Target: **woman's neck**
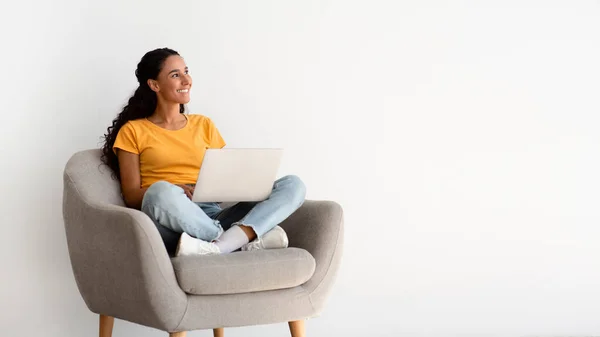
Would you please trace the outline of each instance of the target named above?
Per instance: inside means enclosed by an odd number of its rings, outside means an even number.
[[[152,121],[157,123],[168,124],[176,123],[181,120],[180,105],[176,103],[162,104],[159,102],[156,108],[154,113],[148,118]]]

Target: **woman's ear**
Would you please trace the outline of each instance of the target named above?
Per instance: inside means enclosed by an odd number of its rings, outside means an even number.
[[[148,79],[147,82],[147,83],[151,90],[155,92],[159,92],[160,89],[157,81],[152,79]]]

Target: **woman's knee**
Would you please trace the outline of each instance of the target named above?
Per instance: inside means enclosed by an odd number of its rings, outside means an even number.
[[[306,194],[306,187],[304,183],[298,176],[294,175],[289,175],[282,178],[282,179],[289,190],[291,195],[292,202],[299,206],[304,202]]]
[[[144,194],[142,202],[142,209],[149,205],[157,205],[166,203],[173,200],[173,196],[178,192],[177,190],[178,186],[172,184],[166,181],[159,181],[154,183],[148,188]]]

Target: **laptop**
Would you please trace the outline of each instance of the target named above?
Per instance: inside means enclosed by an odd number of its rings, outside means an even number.
[[[207,149],[202,162],[192,199],[195,202],[238,202],[251,201],[256,202],[265,200],[271,193],[281,161],[283,149],[271,148],[224,148],[222,149]]]

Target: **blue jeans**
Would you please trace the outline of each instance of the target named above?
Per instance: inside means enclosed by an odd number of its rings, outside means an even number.
[[[184,190],[180,187],[165,181],[160,181],[151,185],[144,195],[141,210],[151,218],[157,226],[169,253],[173,253],[180,235],[183,231],[194,237],[207,241],[211,241],[219,237],[223,231],[228,229],[233,225],[244,225],[252,228],[259,238],[287,218],[301,206],[305,199],[306,188],[303,182],[296,176],[288,175],[275,181],[270,195],[266,200],[259,202],[240,202],[230,207],[223,209],[215,202],[194,203],[185,194]]]

